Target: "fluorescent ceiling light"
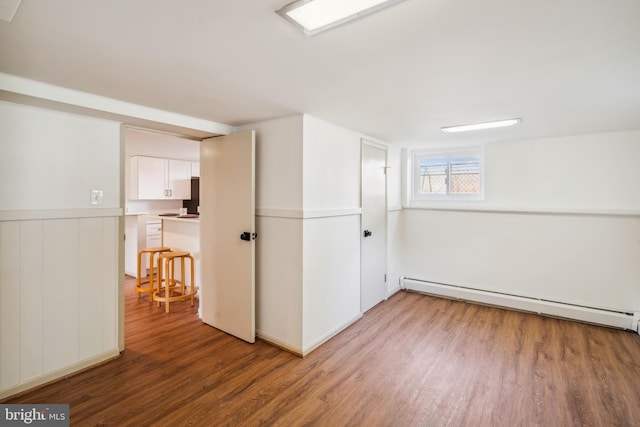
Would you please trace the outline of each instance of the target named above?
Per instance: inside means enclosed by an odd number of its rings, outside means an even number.
[[[281,8],[277,13],[303,31],[306,35],[311,35],[364,16],[392,5],[404,0],[298,0]]]
[[[22,0],[0,0],[0,19],[10,23],[14,17],[17,10]]]
[[[514,119],[509,119],[497,121],[474,124],[445,127],[442,127],[441,130],[448,133],[452,133],[470,131],[487,129],[505,127],[512,126],[521,123],[522,120],[519,117]]]

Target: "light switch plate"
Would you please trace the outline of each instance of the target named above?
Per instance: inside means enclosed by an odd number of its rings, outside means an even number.
[[[103,191],[101,190],[92,190],[91,193],[91,206],[97,206],[102,205],[103,199]]]

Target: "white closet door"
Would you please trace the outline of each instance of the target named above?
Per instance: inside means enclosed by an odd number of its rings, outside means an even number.
[[[362,208],[361,263],[361,311],[364,313],[386,298],[387,294],[386,287],[386,188],[386,149],[363,140],[362,147]]]

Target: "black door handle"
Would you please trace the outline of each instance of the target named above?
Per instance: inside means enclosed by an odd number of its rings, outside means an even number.
[[[363,236],[366,237],[368,237],[372,235],[372,232],[369,230],[364,230]]]
[[[257,233],[254,233],[244,232],[240,235],[240,239],[245,241],[256,240],[257,236]]]

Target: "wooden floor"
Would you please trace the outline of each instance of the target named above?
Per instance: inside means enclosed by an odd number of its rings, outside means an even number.
[[[126,305],[126,349],[120,358],[72,377],[8,400],[3,403],[70,403],[73,426],[109,425],[114,426],[303,426],[640,426],[640,336],[632,333],[402,292],[371,310],[360,321],[303,359],[261,342],[250,345],[202,324],[188,303],[175,303],[169,316],[154,305],[136,299],[128,279]]]

